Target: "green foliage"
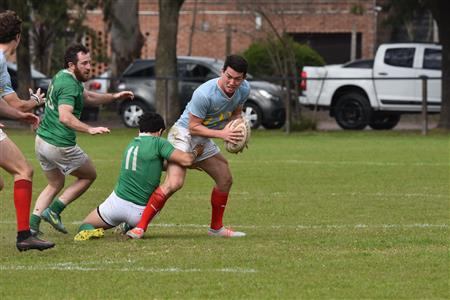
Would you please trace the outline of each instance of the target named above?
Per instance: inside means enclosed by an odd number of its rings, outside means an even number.
[[[249,64],[249,73],[257,77],[272,76],[279,76],[283,75],[278,71],[273,59],[274,53],[279,53],[282,60],[285,56],[283,54],[285,50],[282,41],[271,38],[267,40],[263,40],[252,43],[249,47],[243,54]],[[305,65],[318,66],[322,65],[325,63],[322,57],[315,51],[308,46],[296,42],[290,37],[285,36],[284,38],[284,44],[294,52],[297,70],[301,70]]]
[[[113,129],[111,134],[94,136],[79,134],[78,143],[90,156],[97,168],[97,180],[82,197],[69,205],[61,216],[70,233],[66,235],[57,232],[45,223],[41,225],[45,238],[55,242],[57,247],[48,251],[19,253],[14,247],[16,225],[12,197],[12,178],[0,168],[0,174],[5,182],[5,189],[1,191],[0,236],[0,291],[1,299],[239,299],[449,299],[448,278],[448,242],[449,182],[448,135],[433,133],[425,137],[415,132],[340,131],[295,133],[288,136],[280,131],[254,130],[248,150],[238,155],[225,154],[233,174],[233,184],[224,218],[225,224],[247,233],[247,237],[234,240],[207,237],[206,232],[210,217],[209,199],[213,183],[204,172],[188,170],[185,187],[170,198],[159,216],[151,225],[143,240],[126,240],[108,230],[103,239],[76,243],[73,239],[80,222],[108,196],[114,187],[123,149],[137,131],[132,129]],[[8,130],[9,137],[14,140],[34,167],[33,200],[45,186],[45,178],[34,155],[34,134],[26,130]],[[66,185],[74,180],[68,176]]]

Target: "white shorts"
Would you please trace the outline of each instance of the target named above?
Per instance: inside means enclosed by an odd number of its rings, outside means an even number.
[[[202,154],[196,158],[195,162],[202,161],[219,153],[220,153],[219,147],[209,138],[198,136],[191,136],[188,129],[180,126],[174,125],[170,130],[168,136],[168,141],[177,149],[186,152],[191,152],[197,144],[204,144],[204,150]]]
[[[37,135],[36,134],[35,145],[35,150],[36,156],[41,166],[44,171],[49,171],[58,168],[65,175],[69,174],[83,165],[88,159],[87,154],[77,145],[69,147],[58,147],[48,143]]]
[[[125,222],[130,226],[135,227],[139,221],[146,206],[141,206],[121,198],[113,191],[106,200],[97,207],[97,211],[100,217],[104,222],[113,227],[118,226],[120,223]]]
[[[4,140],[4,138],[5,140],[7,136],[5,132],[3,132],[0,128],[0,141]]]

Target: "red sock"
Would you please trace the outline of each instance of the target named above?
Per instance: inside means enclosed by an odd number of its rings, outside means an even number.
[[[228,192],[223,192],[214,187],[211,196],[212,215],[211,220],[211,229],[217,230],[223,227],[223,223],[222,222],[223,216],[227,202],[228,198]]]
[[[139,222],[136,226],[137,227],[142,228],[145,232],[147,229],[148,225],[154,217],[163,207],[167,199],[167,197],[162,190],[161,190],[159,186],[152,194]]]
[[[32,197],[32,182],[27,180],[18,180],[14,182],[14,203],[16,211],[17,228],[19,232],[20,231],[29,230],[30,209]]]

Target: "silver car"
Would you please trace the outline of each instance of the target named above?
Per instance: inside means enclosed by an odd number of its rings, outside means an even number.
[[[156,85],[155,76],[155,59],[138,59],[130,64],[119,79],[118,90],[131,90],[135,95],[134,101],[122,101],[118,111],[124,123],[127,127],[137,127],[139,118],[144,111],[155,110],[156,105],[155,96]],[[249,73],[247,77],[251,86],[251,92],[249,97],[244,106],[244,115],[250,120],[253,129],[262,126],[269,129],[282,127],[285,122],[285,108],[281,92],[282,90],[280,86],[264,81],[254,81]],[[219,76],[224,63],[223,61],[211,58],[203,57],[179,56],[177,62],[179,88],[180,106],[182,110],[190,100],[195,89],[200,85],[208,80]]]

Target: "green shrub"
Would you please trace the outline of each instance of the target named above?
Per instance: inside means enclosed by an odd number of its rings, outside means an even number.
[[[249,73],[250,73],[257,77],[274,76],[281,76],[284,74],[279,74],[271,56],[276,55],[283,58],[287,56],[284,48],[280,40],[272,38],[259,41],[252,43],[249,47],[243,54],[243,55],[247,60],[249,64]],[[306,64],[314,66],[324,65],[324,59],[314,50],[307,45],[304,45],[294,41],[290,36],[284,36],[284,43],[294,51],[296,62],[296,69],[300,72]]]

